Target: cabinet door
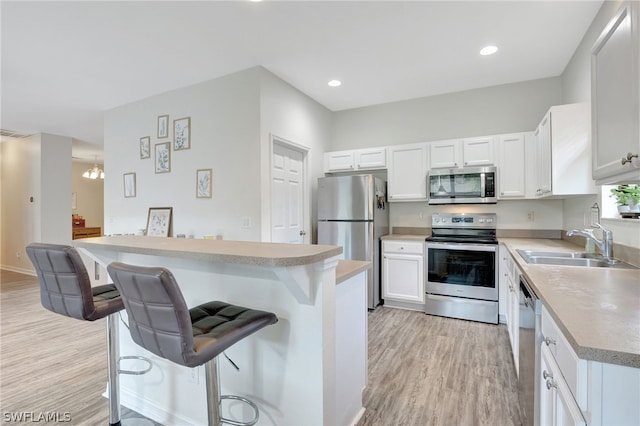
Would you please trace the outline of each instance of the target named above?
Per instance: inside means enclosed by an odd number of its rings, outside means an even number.
[[[552,367],[553,363],[552,356],[544,345],[541,350],[539,377],[537,378],[538,382],[538,386],[539,422],[541,426],[554,425],[554,421],[556,409],[555,404],[556,398],[555,389],[552,385],[556,374]],[[549,387],[546,386],[549,381]]]
[[[450,141],[442,141],[429,143],[430,155],[430,168],[454,168],[461,167],[460,160],[460,155],[461,145],[459,140],[452,140]]]
[[[509,280],[510,288],[509,297],[510,301],[509,306],[511,313],[511,321],[508,325],[509,334],[511,339],[512,356],[517,374],[519,376],[519,331],[520,323],[519,319],[520,311],[519,298],[520,300],[519,282],[515,282],[510,276]]]
[[[536,183],[537,181],[535,197],[540,197],[550,195],[552,190],[551,185],[551,123],[552,117],[550,111],[543,119],[536,131]]]
[[[357,150],[355,153],[355,162],[358,169],[386,169],[386,148],[379,148],[377,149]]]
[[[427,149],[426,144],[419,144],[417,145],[411,145],[397,146],[388,148],[389,159],[388,168],[388,201],[427,201],[427,187],[426,183],[427,169]]]
[[[423,256],[391,253],[384,253],[383,258],[383,297],[386,299],[391,299],[424,303],[424,260]]]
[[[338,151],[336,152],[330,152],[325,154],[325,172],[349,171],[354,169],[354,151]]]
[[[525,191],[525,138],[524,134],[515,134],[513,135],[506,135],[498,137],[498,178],[499,183],[498,196],[499,199],[517,198],[524,198],[526,194]]]
[[[618,13],[609,23],[592,48],[591,57],[591,82],[593,178],[603,183],[623,182],[615,177],[640,180],[640,172],[636,167],[640,167],[640,158],[631,158],[629,162],[622,160],[629,154],[640,155],[640,113],[639,109],[640,49],[638,2],[626,1]]]
[[[563,377],[549,349],[545,345],[541,345],[541,363],[539,383],[540,425],[564,425],[585,426],[586,422]]]
[[[495,165],[494,152],[494,139],[493,135],[488,137],[482,137],[467,139],[463,139],[463,165],[466,167]]]

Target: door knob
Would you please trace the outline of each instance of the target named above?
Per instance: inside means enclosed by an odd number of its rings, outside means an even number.
[[[633,158],[638,158],[638,154],[635,154],[635,155],[630,152],[628,153],[627,153],[626,157],[622,157],[621,162],[622,165],[624,165],[627,163],[631,163],[633,162]]]

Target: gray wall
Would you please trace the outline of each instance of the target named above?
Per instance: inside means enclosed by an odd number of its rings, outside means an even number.
[[[391,145],[514,132],[530,131],[534,130],[550,106],[561,104],[561,79],[558,77],[490,87],[442,95],[427,97],[363,108],[341,111],[334,114],[334,130],[330,150],[337,150]]]

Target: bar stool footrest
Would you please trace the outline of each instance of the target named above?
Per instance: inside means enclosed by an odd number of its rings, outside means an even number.
[[[153,365],[150,359],[146,357],[140,356],[120,356],[118,362],[118,374],[137,375],[142,375],[148,373],[152,369]],[[147,363],[148,367],[145,369],[137,371],[131,370],[124,370],[119,368],[119,362],[122,360],[130,360],[132,359],[140,360]]]
[[[219,400],[228,399],[235,400],[243,402],[247,404],[252,407],[255,413],[255,418],[248,422],[241,422],[229,419],[223,418],[225,417],[220,417],[220,422],[228,424],[235,426],[251,426],[257,423],[259,416],[259,410],[256,404],[252,401],[246,398],[235,395],[222,395]]]

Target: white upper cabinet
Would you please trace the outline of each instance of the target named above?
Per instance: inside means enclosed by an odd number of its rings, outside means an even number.
[[[487,136],[485,137],[480,137],[464,139],[463,142],[463,167],[486,166],[495,165],[494,150],[495,138],[492,136]]]
[[[433,142],[429,143],[430,157],[430,168],[454,168],[461,167],[460,161],[461,151],[461,140],[449,140],[445,141]]]
[[[326,173],[354,171],[384,169],[387,167],[386,162],[386,148],[376,148],[340,151],[329,152],[324,154],[324,172]]]
[[[426,180],[428,169],[428,148],[426,143],[421,144],[403,145],[393,146],[388,148],[389,161],[388,162],[388,173],[387,177],[388,181],[388,201],[427,201],[427,189]]]
[[[324,172],[349,171],[355,169],[355,157],[353,151],[338,151],[336,152],[330,152],[324,154]]]
[[[526,167],[525,158],[525,134],[502,135],[497,137],[498,155],[498,198],[502,199],[525,198],[526,193],[525,180],[525,171]]]
[[[554,106],[547,112],[535,132],[535,163],[536,169],[533,177],[535,181],[534,192],[535,197],[541,197],[552,196],[560,198],[564,196],[587,194],[595,194],[596,190],[594,182],[591,177],[591,167],[592,161],[589,137],[589,122],[588,105],[584,103]]]
[[[608,24],[592,48],[591,57],[591,99],[593,154],[593,177],[600,184],[611,183],[640,182],[640,45],[639,24],[640,3],[634,1],[626,1],[613,19]]]
[[[452,140],[433,142],[429,143],[430,155],[430,168],[455,168],[494,165],[494,136],[488,136],[458,140]]]

